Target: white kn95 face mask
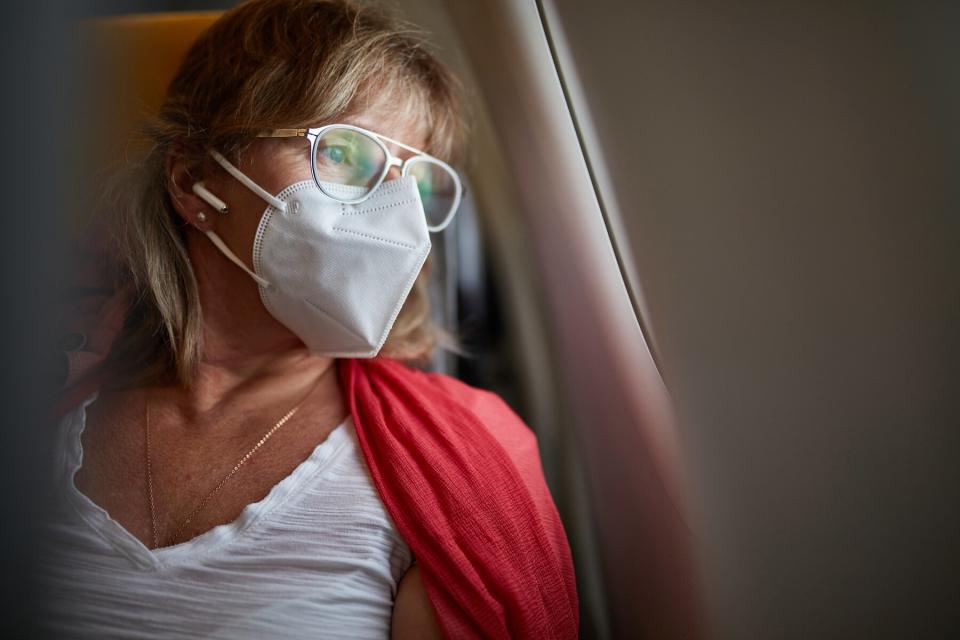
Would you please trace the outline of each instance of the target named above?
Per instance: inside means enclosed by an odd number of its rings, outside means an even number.
[[[360,204],[345,204],[326,196],[312,179],[290,184],[274,197],[214,150],[211,155],[230,173],[268,203],[255,235],[252,272],[212,230],[205,233],[221,252],[256,280],[264,306],[276,319],[298,336],[313,353],[333,357],[373,357],[379,352],[428,255],[431,244],[416,179],[410,176],[383,182],[371,196]],[[363,188],[324,183],[326,189],[342,191],[346,200],[362,196]]]

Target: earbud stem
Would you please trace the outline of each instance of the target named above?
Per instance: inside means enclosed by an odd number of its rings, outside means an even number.
[[[195,194],[209,204],[221,214],[226,214],[230,211],[228,205],[207,189],[206,189],[201,180],[193,184],[192,189]]]

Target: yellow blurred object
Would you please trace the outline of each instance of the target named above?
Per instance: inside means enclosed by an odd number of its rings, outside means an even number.
[[[139,125],[159,109],[168,86],[190,46],[203,31],[222,15],[221,11],[129,15],[89,20],[78,23],[78,42],[82,65],[81,100],[86,108],[80,110],[78,121],[81,131],[78,137],[80,157],[76,159],[81,195],[85,202],[93,202],[105,179],[124,163],[137,158],[146,150],[147,142],[139,132]]]

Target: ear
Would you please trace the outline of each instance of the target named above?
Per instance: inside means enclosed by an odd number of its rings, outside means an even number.
[[[200,180],[200,177],[191,175],[186,162],[180,154],[171,152],[166,155],[165,168],[168,179],[168,190],[172,204],[180,217],[187,223],[202,231],[213,230],[218,211],[196,194],[192,188],[194,183]]]

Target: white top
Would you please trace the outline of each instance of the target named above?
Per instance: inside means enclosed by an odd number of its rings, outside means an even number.
[[[350,418],[336,428],[291,474],[275,485],[263,500],[247,505],[236,521],[220,525],[182,544],[150,550],[76,488],[72,478],[83,462],[80,436],[85,426],[86,407],[97,398],[95,394],[61,420],[57,433],[54,464],[58,499],[42,529],[49,550],[39,570],[45,588],[42,621],[53,637],[132,638],[147,640],[163,638],[388,638],[397,583],[412,563],[412,553],[397,532],[372,483]]]

